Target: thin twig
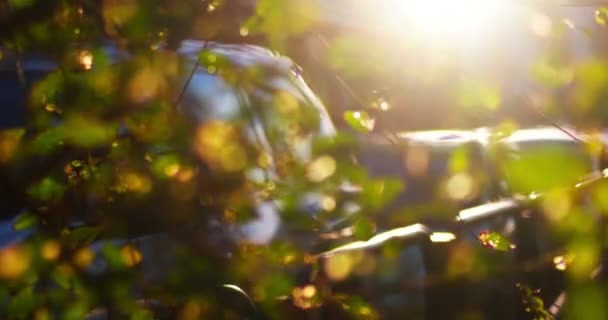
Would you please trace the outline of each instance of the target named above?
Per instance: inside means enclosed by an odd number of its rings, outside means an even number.
[[[366,107],[366,103],[364,101],[361,97],[357,95],[350,85],[336,72],[333,73],[335,77],[346,92],[354,99],[357,104],[359,104],[359,107],[364,108]],[[317,37],[316,37],[319,41],[326,49],[329,48],[329,43],[328,45],[327,41],[323,35],[319,32],[317,32]]]
[[[174,104],[174,108],[177,108],[183,97],[186,91],[186,90],[190,83],[197,69],[200,65],[200,58],[197,57],[195,64],[190,73],[183,87]],[[206,49],[208,45],[208,41],[205,41],[202,50]]]
[[[560,125],[555,121],[547,116],[541,109],[535,108],[529,96],[526,95],[524,96],[528,103],[527,102],[528,109],[529,109],[543,120],[564,133],[576,141],[582,143],[586,143],[585,141],[580,138],[576,136]]]

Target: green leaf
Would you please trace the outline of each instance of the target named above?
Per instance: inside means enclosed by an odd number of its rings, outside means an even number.
[[[32,142],[30,148],[34,154],[45,154],[50,152],[62,144],[63,138],[62,134],[58,128],[51,128],[36,136]]]
[[[69,246],[74,247],[80,246],[87,245],[97,238],[97,237],[101,232],[101,227],[81,227],[74,230],[68,235],[67,241]]]
[[[9,0],[11,7],[15,9],[21,9],[29,7],[34,3],[34,0]]]
[[[51,177],[45,177],[42,181],[28,189],[28,195],[39,200],[46,201],[58,200],[62,197],[66,189],[65,185],[61,184]]]
[[[344,120],[348,123],[350,127],[358,131],[365,133],[372,131],[374,126],[374,120],[370,118],[367,112],[363,111],[348,111],[344,113]]]
[[[25,212],[19,215],[18,215],[13,225],[13,229],[17,231],[19,231],[29,229],[35,226],[37,222],[37,218],[33,213],[29,212]]]
[[[368,219],[362,218],[357,220],[353,226],[353,230],[354,234],[357,239],[369,239],[373,234],[375,229],[373,223]]]
[[[74,279],[72,274],[66,272],[62,272],[62,270],[58,268],[53,271],[50,275],[51,279],[55,282],[53,283],[57,285],[61,288],[66,289],[71,288],[73,280]]]
[[[532,65],[532,66],[530,71],[535,81],[550,88],[554,88],[566,85],[572,81],[574,77],[574,70],[569,66],[557,61],[552,61],[552,59],[545,58]]]
[[[65,138],[67,142],[69,142],[74,145],[82,147],[95,147],[111,143],[115,136],[116,132],[116,126],[101,122],[102,121],[81,116],[73,116],[68,118],[61,128],[61,136]]]
[[[459,147],[455,150],[453,152],[450,156],[448,164],[449,168],[452,173],[466,172],[470,166],[469,161],[470,157],[469,150],[466,145],[462,147]]]
[[[117,269],[124,268],[127,266],[124,260],[120,249],[114,244],[108,243],[103,246],[102,249],[103,256],[111,267]]]
[[[29,314],[31,314],[36,305],[36,299],[32,291],[32,287],[27,287],[18,292],[11,300],[8,307],[8,312],[12,317],[17,318],[25,317]]]
[[[334,136],[322,136],[316,137],[313,143],[313,154],[327,153],[337,149],[341,149],[353,147],[355,143],[355,139],[352,135],[345,133],[339,132]]]
[[[84,319],[88,310],[87,311],[87,306],[85,302],[81,300],[70,304],[66,305],[65,311],[63,312],[62,319],[69,320],[73,320]]]
[[[365,205],[373,209],[378,209],[386,205],[395,198],[398,194],[404,190],[404,185],[399,179],[385,179],[372,181],[364,185],[361,195]]]
[[[489,248],[499,251],[508,251],[514,249],[515,247],[508,239],[501,234],[496,232],[484,232],[486,231],[480,233],[478,237],[482,245]]]

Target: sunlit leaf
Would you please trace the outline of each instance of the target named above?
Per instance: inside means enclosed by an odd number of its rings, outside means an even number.
[[[373,130],[375,121],[371,118],[367,112],[363,111],[348,111],[344,113],[344,118],[347,123],[352,128],[361,132],[367,133]]]
[[[320,12],[318,6],[315,2],[300,0],[286,2],[279,0],[263,0],[258,2],[256,9],[256,15],[250,18],[243,27],[249,30],[265,33],[271,36],[278,35],[279,29],[281,33],[300,33],[312,26]]]
[[[62,319],[71,320],[76,320],[85,318],[86,315],[88,310],[86,305],[83,300],[84,299],[80,299],[75,302],[76,303],[71,303],[66,306],[68,307],[63,310]]]
[[[74,271],[70,265],[66,264],[62,264],[57,267],[50,275],[51,278],[54,282],[56,284],[62,288],[66,289],[71,287],[74,275]]]
[[[592,60],[579,64],[576,69],[576,78],[578,84],[573,97],[575,105],[578,111],[584,113],[598,108],[597,104],[601,99],[605,87],[608,82],[608,64],[600,60]]]
[[[402,181],[395,179],[390,179],[386,179],[371,181],[363,186],[361,197],[370,208],[374,209],[378,209],[392,201],[405,187]]]
[[[74,144],[75,145],[85,147],[93,147],[103,145],[111,142],[115,136],[116,132],[116,126],[107,124],[100,121],[82,116],[74,116],[69,118],[61,128],[61,134],[65,139],[65,140]]]
[[[466,172],[469,168],[469,152],[468,148],[464,147],[460,147],[455,150],[450,156],[448,165],[451,172],[453,173]]]
[[[598,8],[595,12],[595,20],[598,24],[602,25],[606,25],[606,24],[608,20],[608,8]]]
[[[37,184],[32,186],[28,189],[28,193],[30,196],[43,201],[48,201],[57,200],[61,198],[66,190],[66,186],[55,179],[51,177],[46,177],[41,181]]]
[[[51,128],[36,136],[32,142],[29,146],[35,154],[45,154],[50,152],[62,145],[63,141],[63,136],[58,128]]]
[[[10,130],[4,130],[0,131],[0,164],[6,162],[12,158],[18,147],[21,139],[25,132],[25,129],[14,129]]]
[[[541,290],[532,290],[529,286],[522,284],[516,284],[519,289],[522,297],[523,303],[526,307],[526,311],[532,315],[533,315],[533,319],[540,320],[554,320],[554,316],[546,310],[544,302],[538,295]]]
[[[22,213],[16,217],[13,227],[14,230],[19,231],[29,229],[35,226],[37,222],[37,217],[33,214],[30,212],[25,211],[27,212]]]
[[[25,318],[26,315],[32,313],[36,305],[36,298],[31,287],[25,287],[16,294],[11,300],[8,309],[9,314],[15,318],[20,317]]]
[[[99,235],[101,231],[101,227],[80,227],[70,232],[67,238],[67,243],[72,247],[80,246],[89,244]]]
[[[589,282],[584,284],[580,284],[568,291],[568,302],[560,316],[563,314],[564,318],[573,319],[580,315],[585,315],[585,319],[596,320],[605,319],[608,315],[608,309],[605,303],[607,296],[605,288],[597,283]]]
[[[472,81],[463,81],[460,90],[460,104],[465,107],[481,107],[493,110],[497,109],[500,105],[501,101],[501,95],[498,87],[490,84]]]
[[[559,87],[570,83],[574,77],[574,70],[569,66],[564,63],[560,63],[559,61],[553,61],[549,58],[545,58],[532,65],[531,70],[532,75],[537,82],[551,88]]]
[[[357,220],[354,224],[353,228],[353,232],[356,238],[359,239],[369,239],[373,234],[375,230],[375,226],[374,225],[369,219],[362,218]]]
[[[558,187],[566,187],[574,184],[591,171],[591,164],[584,154],[573,145],[569,146],[565,145],[553,144],[549,143],[545,145],[541,145],[506,154],[500,161],[505,179],[508,186],[512,192],[528,194],[532,192],[543,192]]]
[[[10,5],[15,9],[21,9],[29,7],[34,3],[34,0],[9,0]]]
[[[508,251],[514,249],[515,245],[510,242],[507,238],[496,232],[492,232],[484,231],[478,234],[478,238],[481,244],[485,247],[493,249],[499,251]]]

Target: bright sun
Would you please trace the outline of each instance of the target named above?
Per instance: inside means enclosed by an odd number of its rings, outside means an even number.
[[[384,1],[374,1],[374,5],[380,14],[375,20],[378,26],[392,33],[406,34],[428,45],[435,46],[461,47],[465,48],[477,46],[486,37],[491,35],[492,31],[505,24],[508,15],[513,9],[513,1],[503,0],[386,0]]]

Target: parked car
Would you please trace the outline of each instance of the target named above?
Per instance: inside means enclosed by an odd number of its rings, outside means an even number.
[[[480,318],[509,319],[526,317],[520,291],[515,283],[533,283],[543,289],[541,296],[549,306],[564,288],[564,275],[550,263],[542,264],[534,271],[519,271],[518,265],[536,263],[548,254],[559,252],[559,244],[542,208],[528,204],[531,199],[538,199],[551,190],[572,189],[584,182],[603,178],[604,154],[602,150],[591,151],[585,141],[590,138],[580,133],[553,127],[519,129],[506,135],[489,129],[408,132],[396,135],[397,139],[368,145],[360,161],[375,175],[388,177],[396,175],[403,179],[407,187],[390,206],[383,208],[377,222],[380,232],[368,240],[349,243],[320,254],[321,276],[334,291],[361,295],[375,307],[382,319],[392,319],[406,314],[412,319],[441,319],[474,314]],[[514,242],[498,252],[490,249],[484,239],[493,231]],[[451,178],[464,175],[453,191],[448,189]],[[439,309],[436,301],[442,301]]]

